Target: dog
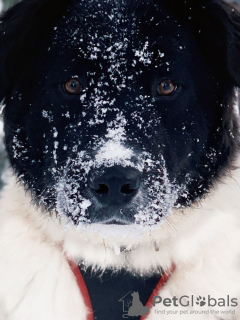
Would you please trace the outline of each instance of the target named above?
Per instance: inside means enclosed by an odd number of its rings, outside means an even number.
[[[3,112],[6,149],[11,166],[8,171],[8,181],[1,193],[0,206],[0,320],[87,320],[91,319],[116,320],[123,317],[152,320],[160,319],[240,320],[240,233],[239,138],[237,100],[237,88],[240,84],[240,15],[234,7],[219,0],[69,0],[23,0],[1,15],[0,33],[0,97],[4,106]]]

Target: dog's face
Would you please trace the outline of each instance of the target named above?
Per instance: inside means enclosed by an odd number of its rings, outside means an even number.
[[[229,16],[228,31],[224,29],[217,15],[212,19],[212,1],[204,1],[200,4],[184,4],[179,14],[180,7],[171,5],[171,1],[139,1],[115,2],[94,0],[89,3],[85,1],[72,1],[53,19],[54,23],[35,21],[33,28],[21,42],[19,57],[21,66],[9,67],[11,75],[5,93],[5,118],[6,144],[11,162],[18,176],[32,192],[34,201],[49,211],[56,211],[59,216],[63,215],[76,225],[94,223],[155,225],[171,213],[172,207],[188,206],[206,192],[234,152],[234,136],[236,132],[232,107],[233,86],[237,84],[238,73],[235,65],[228,68],[230,58],[237,60],[238,52],[231,51],[225,35],[232,27]],[[200,11],[205,20],[195,21]],[[26,41],[36,41],[32,48]],[[219,4],[220,12],[226,11]],[[50,7],[55,1],[48,1]],[[7,38],[3,44],[12,41]],[[220,37],[226,38],[221,44]],[[228,47],[227,55],[224,46]]]

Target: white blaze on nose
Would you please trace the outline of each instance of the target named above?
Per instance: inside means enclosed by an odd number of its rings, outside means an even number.
[[[119,127],[112,129],[109,128],[102,144],[95,157],[95,161],[100,164],[107,164],[104,162],[107,162],[108,166],[110,165],[119,164],[124,165],[123,161],[128,162],[129,162],[131,158],[134,154],[132,150],[131,149],[124,146],[124,140],[126,140],[124,127],[123,126],[119,126]],[[129,165],[129,163],[125,163],[125,165]]]
[[[117,142],[117,144],[114,140],[110,140],[106,142],[106,144],[101,147],[95,157],[96,162],[100,164],[101,162],[102,164],[106,161],[110,164],[109,162],[112,162],[112,165],[117,164],[122,164],[123,161],[130,161],[131,158],[134,154],[132,150],[123,146],[121,143]]]
[[[124,145],[126,140],[126,134],[125,130],[126,120],[124,117],[118,115],[113,128],[107,128],[107,132],[95,157],[95,161],[97,165],[105,165],[109,166],[118,164],[125,166],[130,165],[130,159],[134,154],[132,150]]]

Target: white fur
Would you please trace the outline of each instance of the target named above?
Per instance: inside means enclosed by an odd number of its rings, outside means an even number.
[[[47,214],[36,209],[31,203],[30,197],[26,194],[21,186],[16,184],[14,178],[9,179],[8,185],[4,188],[0,202],[0,320],[7,320],[86,320],[86,310],[74,277],[68,265],[65,255],[71,256],[77,260],[83,260],[88,264],[104,269],[108,267],[118,268],[123,267],[143,273],[148,273],[161,267],[167,269],[175,262],[176,268],[167,284],[161,292],[160,296],[170,298],[174,295],[178,297],[185,295],[210,295],[216,298],[223,298],[229,295],[240,300],[240,169],[233,171],[220,182],[215,185],[211,193],[201,203],[183,211],[175,210],[160,227],[151,231],[131,226],[118,226],[114,228],[108,225],[104,226],[107,236],[103,236],[101,229],[96,226],[86,228],[81,231],[64,228],[64,221],[57,219],[54,215],[50,218]],[[236,313],[217,317],[216,315],[160,315],[155,313],[156,308],[160,310],[160,306],[152,308],[147,320],[184,319],[208,320],[219,319],[240,320],[240,310],[235,309]],[[120,237],[124,227],[124,238]],[[124,251],[120,253],[120,247],[125,247]],[[174,309],[180,311],[180,307]]]

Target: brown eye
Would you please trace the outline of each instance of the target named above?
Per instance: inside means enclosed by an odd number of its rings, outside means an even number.
[[[64,88],[65,92],[66,92],[72,95],[77,95],[81,93],[83,89],[81,82],[76,78],[72,78],[70,79],[66,82],[64,84]]]
[[[165,96],[170,95],[175,92],[175,91],[177,87],[171,80],[165,80],[158,85],[158,89],[157,90],[160,95]]]

